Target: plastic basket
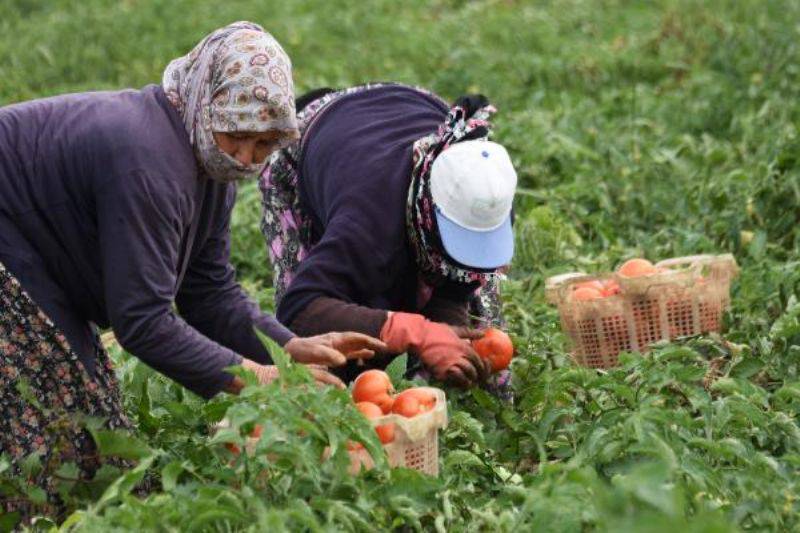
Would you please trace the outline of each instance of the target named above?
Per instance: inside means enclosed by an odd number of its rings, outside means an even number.
[[[573,356],[577,363],[594,368],[606,368],[616,365],[619,353],[625,351],[646,352],[652,343],[721,330],[722,314],[730,303],[730,282],[739,271],[732,254],[716,256],[706,255],[682,257],[661,261],[655,266],[664,268],[664,272],[636,278],[628,278],[612,273],[593,276],[580,273],[571,273],[549,278],[546,283],[547,300],[558,306],[562,328],[570,341]],[[600,299],[579,301],[570,298],[574,285],[581,282],[614,279],[620,286],[620,294]]]
[[[447,426],[447,405],[444,391],[431,387],[424,387],[436,396],[436,404],[432,410],[409,419],[392,413],[371,421],[374,426],[390,423],[395,424],[394,441],[383,445],[390,466],[411,468],[432,476],[438,476],[439,468],[438,439],[438,430]],[[350,472],[355,474],[362,468],[369,469],[374,466],[374,461],[365,448],[360,447],[349,451],[351,462]],[[258,439],[250,436],[245,443],[245,452],[250,455],[254,454]],[[224,420],[216,425],[217,429],[229,427],[228,421]],[[327,459],[330,452],[326,450],[322,458]]]
[[[436,396],[436,405],[431,411],[409,418],[394,414],[390,414],[371,421],[374,426],[390,423],[395,424],[394,441],[383,445],[390,466],[414,469],[432,476],[439,476],[438,431],[447,426],[447,412],[446,395],[441,389],[430,387],[424,387]],[[357,470],[360,466],[371,468],[374,464],[372,458],[364,448],[350,451],[353,470]]]

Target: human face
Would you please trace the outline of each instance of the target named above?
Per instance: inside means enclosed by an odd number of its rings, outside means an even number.
[[[255,165],[263,163],[270,154],[277,148],[280,137],[280,133],[276,131],[269,131],[265,132],[213,132],[214,139],[218,147],[224,152],[238,161],[243,165]]]

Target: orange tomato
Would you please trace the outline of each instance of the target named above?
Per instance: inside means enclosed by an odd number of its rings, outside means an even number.
[[[603,290],[601,291],[603,297],[607,297],[615,295],[620,293],[621,291],[620,285],[614,280],[607,280],[604,284]]]
[[[498,372],[508,367],[514,354],[514,349],[513,344],[509,336],[504,332],[496,328],[488,328],[482,338],[472,340],[472,346],[479,356],[490,361],[493,372]]]
[[[263,428],[260,424],[256,424],[250,434],[249,438],[259,439],[262,434]],[[239,446],[233,443],[225,443],[224,446],[235,455],[238,455],[242,452]]]
[[[409,395],[401,396],[403,395],[397,397],[392,408],[392,412],[401,416],[409,418],[412,418],[423,412],[419,399],[414,395]]]
[[[589,281],[585,281],[577,283],[572,286],[573,290],[578,290],[583,288],[587,288],[594,289],[600,291],[604,290],[604,283],[598,280],[591,280]]]
[[[377,405],[371,402],[358,402],[355,407],[369,420],[379,418],[384,415],[382,409]],[[385,444],[394,440],[395,424],[384,424],[374,427],[381,443]]]
[[[394,401],[391,394],[394,390],[389,376],[384,371],[372,369],[361,373],[356,379],[353,387],[352,396],[355,402],[370,402],[379,406],[384,413],[390,412]]]
[[[355,451],[359,450],[363,448],[363,445],[359,442],[354,441],[350,441],[348,440],[346,444],[346,447],[348,451]]]
[[[586,301],[591,300],[598,299],[603,297],[603,292],[595,288],[589,287],[584,287],[574,290],[571,296],[573,300],[582,301]]]
[[[414,387],[401,392],[395,398],[395,403],[407,396],[411,396],[417,399],[419,403],[421,412],[426,412],[432,410],[436,403],[436,396],[431,391],[421,387]]]
[[[623,276],[630,277],[638,277],[653,274],[658,272],[658,270],[651,262],[646,259],[640,258],[635,258],[627,261],[618,268],[618,273]]]
[[[239,455],[241,452],[239,446],[233,443],[225,443],[224,445],[226,449],[227,449],[235,455]]]

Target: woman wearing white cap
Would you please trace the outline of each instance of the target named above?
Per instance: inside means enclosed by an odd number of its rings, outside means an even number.
[[[308,94],[297,101],[301,139],[276,155],[259,180],[264,198],[263,228],[275,270],[277,317],[298,334],[309,335],[332,331],[358,331],[382,338],[393,354],[410,351],[435,378],[467,386],[485,378],[489,370],[464,339],[476,335],[468,326],[498,322],[496,279],[512,259],[511,209],[517,178],[505,148],[489,140],[489,116],[494,110],[483,96],[461,97],[452,108],[437,96],[425,90],[399,84],[372,84],[336,91],[325,89]],[[350,363],[339,375],[350,380],[360,369]],[[385,366],[389,359],[377,356],[368,363],[373,366]]]

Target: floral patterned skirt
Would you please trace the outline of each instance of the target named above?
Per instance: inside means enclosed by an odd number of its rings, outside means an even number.
[[[0,450],[11,463],[12,475],[29,475],[26,481],[43,489],[48,501],[34,505],[27,499],[0,494],[2,501],[0,512],[19,512],[24,521],[29,513],[59,515],[61,504],[56,485],[56,470],[69,462],[77,466],[80,479],[90,479],[101,465],[93,439],[84,426],[85,417],[101,418],[107,428],[130,428],[130,423],[123,411],[120,393],[109,358],[98,339],[96,372],[91,377],[61,333],[21,287],[17,279],[0,262]],[[32,474],[22,474],[22,461],[33,454],[38,455],[42,468]]]

